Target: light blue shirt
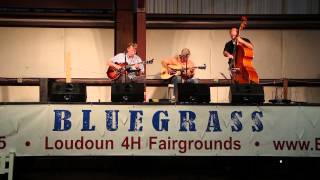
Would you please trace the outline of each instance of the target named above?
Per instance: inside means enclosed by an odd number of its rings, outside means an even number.
[[[140,57],[136,55],[132,56],[134,57],[129,58],[127,54],[123,53],[120,53],[118,54],[112,58],[112,62],[115,63],[121,64],[127,62],[129,66],[130,65],[140,63],[142,64],[139,64],[139,67],[142,73],[144,72],[144,66]],[[130,68],[134,70],[136,68],[133,66]]]

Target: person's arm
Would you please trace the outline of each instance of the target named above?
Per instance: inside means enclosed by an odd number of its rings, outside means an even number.
[[[115,69],[119,69],[122,67],[120,65],[116,64],[117,60],[117,59],[122,58],[120,56],[122,55],[120,54],[117,55],[109,59],[108,64],[108,65],[117,68]]]
[[[170,63],[170,59],[165,59],[161,61],[162,66],[166,68],[167,68]]]
[[[223,53],[224,56],[229,58],[232,59],[233,59],[233,55],[228,52],[229,51],[224,50]]]
[[[161,63],[164,69],[165,67],[167,69],[167,73],[169,74],[173,73],[173,70],[168,66],[174,64],[172,63],[173,59],[171,58],[167,58],[169,59],[165,59],[161,61]]]
[[[113,62],[112,58],[108,61],[107,65],[110,66],[115,67],[113,68],[119,69],[122,67],[118,65]]]
[[[247,41],[240,37],[237,37],[238,42],[242,44],[248,48],[253,49],[253,44],[251,42]]]
[[[223,53],[224,56],[230,58],[228,59],[233,59],[233,54],[229,52],[232,52],[233,50],[232,45],[231,47],[232,43],[231,41],[230,41],[226,43],[224,48]]]

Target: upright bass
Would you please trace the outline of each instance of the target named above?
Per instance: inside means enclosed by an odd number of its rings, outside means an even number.
[[[253,66],[253,50],[247,47],[240,43],[236,42],[236,45],[233,51],[233,58],[230,64],[232,66],[230,67],[232,74],[232,79],[234,83],[241,84],[259,84],[259,78],[257,73],[254,67]],[[242,17],[242,21],[238,30],[238,36],[240,36],[240,30],[243,30],[244,28],[247,24],[247,17]]]

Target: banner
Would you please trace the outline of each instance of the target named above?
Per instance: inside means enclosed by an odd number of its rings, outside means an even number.
[[[320,106],[225,106],[203,105],[102,105],[72,104],[41,104],[31,105],[0,105],[0,153],[15,152],[17,156],[64,156],[83,155],[87,156],[112,155],[129,155],[148,156],[152,155],[163,156],[320,156]]]

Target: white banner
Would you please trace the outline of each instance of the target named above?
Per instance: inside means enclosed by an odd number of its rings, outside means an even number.
[[[15,152],[17,156],[27,156],[110,155],[164,155],[193,156],[315,156],[320,156],[320,106],[218,106],[202,105],[198,106],[184,105],[73,105],[46,105],[0,105],[0,152]]]

